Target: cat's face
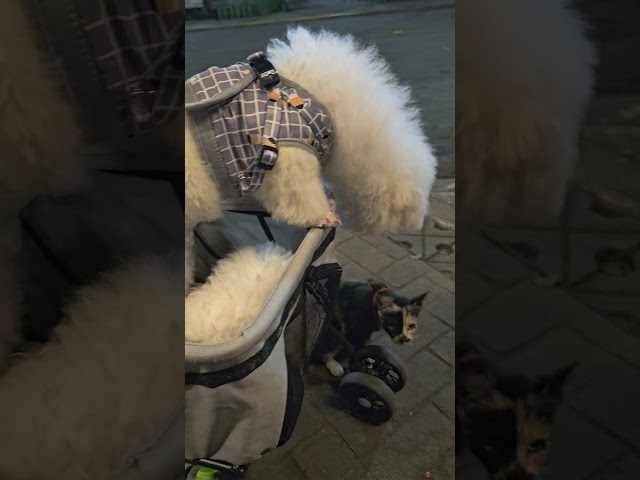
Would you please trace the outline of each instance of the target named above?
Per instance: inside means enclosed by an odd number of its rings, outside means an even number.
[[[482,357],[471,354],[468,348],[461,349],[456,347],[456,413],[469,448],[483,464],[493,480],[520,480],[533,479],[547,463],[550,451],[552,423],[556,411],[562,400],[562,391],[567,378],[574,368],[575,364],[559,369],[552,373],[535,379],[505,373],[497,369]]]
[[[376,307],[383,328],[395,343],[403,344],[411,341],[414,336],[417,332],[418,324],[418,318],[423,306],[423,301],[427,295],[427,292],[412,298],[405,297],[391,290],[386,289],[384,285],[372,283],[374,292],[379,292],[376,297]]]

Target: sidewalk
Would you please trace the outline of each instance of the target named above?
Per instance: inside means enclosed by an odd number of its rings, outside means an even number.
[[[311,366],[306,376],[305,398],[299,421],[292,438],[285,446],[267,454],[251,466],[247,480],[281,479],[294,480],[356,479],[375,480],[421,479],[428,470],[434,480],[453,480],[454,448],[454,323],[455,293],[455,276],[454,231],[435,229],[433,218],[429,218],[427,243],[434,246],[432,254],[425,262],[414,257],[413,251],[420,251],[420,234],[395,235],[390,237],[374,236],[356,236],[341,228],[336,239],[339,261],[344,268],[343,279],[364,281],[369,278],[380,279],[407,296],[429,291],[418,325],[418,335],[411,344],[400,346],[393,344],[384,331],[375,337],[374,343],[390,348],[408,364],[410,378],[407,386],[396,395],[398,410],[389,422],[381,426],[372,426],[350,416],[332,405],[336,392],[335,381],[322,366]],[[453,181],[438,180],[432,196],[430,216],[455,221],[455,187]],[[448,245],[447,254],[437,253],[436,245]]]
[[[458,239],[465,269],[458,274],[459,295],[456,315],[459,338],[471,340],[506,369],[533,375],[543,374],[577,360],[578,364],[555,423],[551,466],[545,480],[585,480],[601,477],[615,479],[635,478],[640,468],[640,423],[638,419],[640,359],[640,214],[632,208],[624,208],[628,198],[615,209],[615,202],[605,201],[586,190],[580,189],[574,193],[569,210],[568,256],[562,255],[562,241],[557,222],[485,229],[470,240],[471,233],[462,233]],[[615,107],[608,95],[601,95],[594,101],[581,145],[581,153],[586,173],[581,178],[591,188],[595,183],[595,173],[622,161],[629,166],[625,172],[638,167],[627,160],[622,139],[639,138],[640,122],[624,116],[633,97],[618,96]],[[470,454],[456,460],[456,479],[476,480],[484,475],[482,467]],[[637,182],[629,182],[610,171],[608,176],[600,176],[600,186],[620,189],[630,197],[637,196]],[[563,271],[568,271],[567,284],[547,286],[539,280]],[[600,113],[607,108],[611,118],[627,119],[623,124],[603,124]]]
[[[281,11],[266,16],[224,20],[208,19],[190,20],[185,23],[186,32],[191,32],[207,30],[227,29],[284,23],[297,23],[331,19],[412,11],[418,12],[446,8],[454,8],[455,0],[425,0],[393,1],[381,3],[359,0],[354,1],[306,0],[293,7],[288,11]]]

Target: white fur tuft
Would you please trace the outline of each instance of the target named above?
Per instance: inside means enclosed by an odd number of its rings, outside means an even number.
[[[55,81],[53,63],[48,64],[37,46],[37,34],[24,12],[22,2],[18,0],[5,0],[2,4],[0,16],[0,113],[0,150],[2,157],[0,164],[0,190],[27,192],[33,195],[55,194],[60,195],[69,193],[84,185],[87,179],[87,167],[80,155],[81,133],[68,102],[62,96]]]
[[[274,244],[266,244],[257,248],[246,248],[240,249],[218,263],[206,283],[192,290],[185,300],[185,339],[190,342],[214,345],[237,337],[244,329],[248,327],[258,314],[290,263],[291,253]]]
[[[56,478],[73,479],[104,478],[129,466],[135,457],[152,443],[182,407],[184,392],[181,386],[184,378],[182,335],[184,304],[179,288],[180,279],[159,261],[138,261],[106,275],[100,284],[81,290],[66,315],[66,319],[54,332],[54,338],[40,349],[18,358],[4,376],[0,377],[0,422],[4,436],[9,439],[0,450],[0,477],[15,479]]]
[[[419,120],[419,112],[412,103],[409,88],[401,86],[376,48],[359,46],[353,37],[326,32],[313,33],[302,26],[288,30],[287,41],[273,40],[267,50],[268,56],[284,77],[300,85],[322,103],[329,113],[335,125],[336,144],[334,153],[323,169],[324,174],[334,187],[339,212],[344,211],[347,225],[352,229],[375,233],[391,232],[403,229],[415,229],[421,226],[428,207],[428,196],[435,177],[436,162]]]
[[[481,2],[461,2],[457,7],[456,108],[457,207],[459,214],[469,219],[499,221],[508,213],[531,215],[554,214],[562,207],[566,188],[572,176],[577,156],[577,137],[581,121],[589,100],[594,80],[592,68],[595,62],[595,50],[584,34],[585,27],[576,13],[565,6],[566,2],[555,0],[488,0]]]

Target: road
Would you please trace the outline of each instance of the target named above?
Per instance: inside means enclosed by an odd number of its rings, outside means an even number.
[[[415,11],[343,18],[338,18],[301,22],[313,29],[326,29],[351,34],[363,42],[375,44],[402,82],[411,86],[417,103],[423,113],[424,124],[440,162],[438,173],[439,178],[454,178],[455,167],[453,139],[454,132],[454,9]],[[264,49],[271,38],[284,36],[288,24],[278,23],[248,27],[187,32],[186,39],[186,75],[193,75],[213,65],[228,65],[242,60],[255,51]],[[399,30],[404,31],[399,35],[393,33]]]

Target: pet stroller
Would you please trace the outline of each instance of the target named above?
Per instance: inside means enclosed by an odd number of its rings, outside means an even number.
[[[216,345],[187,343],[185,347],[186,386],[185,427],[185,478],[196,478],[197,472],[224,472],[232,478],[243,476],[248,465],[268,451],[284,444],[291,437],[299,415],[304,395],[303,373],[319,337],[334,328],[329,323],[342,272],[335,255],[335,229],[313,228],[307,231],[272,221],[264,212],[246,204],[240,209],[236,208],[215,224],[201,224],[196,231],[196,278],[202,282],[211,266],[235,249],[261,243],[263,234],[256,227],[260,224],[268,239],[295,252],[287,269],[250,325],[232,340]],[[352,358],[350,371],[341,381],[339,390],[349,412],[354,416],[370,423],[379,424],[391,418],[395,405],[393,394],[402,388],[407,378],[407,368],[397,356],[382,347],[371,345],[356,353],[344,338],[344,343]],[[341,333],[333,331],[340,339]]]
[[[249,464],[267,452],[284,444],[291,437],[299,415],[304,395],[303,373],[318,339],[327,332],[341,338],[352,359],[350,371],[340,382],[340,392],[352,415],[375,425],[391,419],[395,404],[393,394],[403,387],[407,377],[406,365],[396,356],[382,347],[370,346],[357,352],[329,322],[337,296],[342,270],[336,259],[334,241],[336,229],[313,228],[306,230],[271,221],[267,212],[249,195],[239,197],[228,197],[222,202],[226,215],[218,222],[201,224],[195,229],[195,282],[203,284],[212,270],[234,252],[246,247],[257,248],[265,240],[256,228],[259,224],[268,240],[294,252],[287,267],[268,293],[248,324],[234,337],[218,343],[187,341],[185,348],[186,386],[185,427],[185,478],[242,477]],[[188,112],[201,111],[231,97],[223,93],[210,100],[188,104]],[[215,162],[210,170],[215,176],[226,175],[224,165]],[[249,295],[258,289],[259,279],[240,287]],[[265,72],[256,72],[256,79],[263,73],[274,75],[271,65],[265,62]],[[236,93],[242,86],[236,85],[228,90]],[[245,79],[244,88],[252,79]]]

